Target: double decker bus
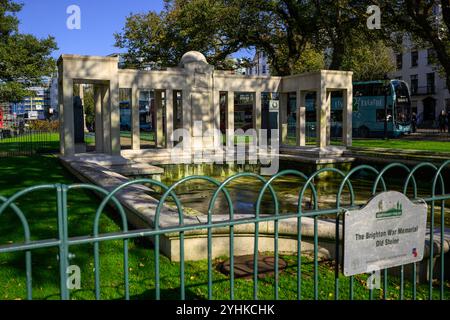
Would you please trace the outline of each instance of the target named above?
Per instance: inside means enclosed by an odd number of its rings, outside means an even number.
[[[384,135],[386,116],[387,118],[387,134],[391,137],[397,137],[411,132],[411,104],[410,91],[407,83],[401,80],[395,80],[388,81],[388,84],[382,80],[359,82],[353,82],[353,136],[363,138],[372,137],[379,137]],[[332,92],[331,97],[331,134],[336,137],[342,135],[342,92]],[[311,136],[315,136],[316,108],[315,110],[316,98],[315,94],[309,94],[306,98],[306,113],[307,135]],[[291,117],[295,120],[295,99],[291,102]],[[385,104],[387,104],[387,115],[385,115]],[[295,123],[292,129],[295,133]]]

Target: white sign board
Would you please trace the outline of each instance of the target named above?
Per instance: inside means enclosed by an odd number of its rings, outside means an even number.
[[[427,214],[427,207],[426,203],[416,204],[410,201],[404,194],[394,191],[388,191],[380,194],[371,199],[365,207],[359,210],[346,211],[344,226],[344,274],[348,276],[370,272],[420,261],[423,259],[424,252]]]
[[[278,111],[279,109],[279,101],[277,100],[270,100],[269,103],[269,111]]]
[[[28,114],[28,119],[33,120],[37,120],[38,118],[38,112],[36,111],[29,111]]]

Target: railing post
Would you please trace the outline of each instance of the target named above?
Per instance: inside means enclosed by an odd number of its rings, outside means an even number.
[[[58,219],[58,231],[60,243],[59,246],[59,253],[60,275],[60,291],[61,300],[70,300],[69,291],[67,285],[68,251],[68,242],[67,209],[67,186],[59,184],[57,187],[57,197]]]

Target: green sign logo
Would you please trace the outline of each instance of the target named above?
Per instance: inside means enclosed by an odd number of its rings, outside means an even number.
[[[390,218],[394,217],[398,217],[402,215],[403,213],[402,204],[399,202],[397,202],[396,206],[388,209],[386,211],[384,208],[383,201],[380,201],[378,205],[380,211],[376,213],[376,218],[379,219]]]

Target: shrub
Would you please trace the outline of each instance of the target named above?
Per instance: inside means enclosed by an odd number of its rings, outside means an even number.
[[[29,123],[29,128],[34,131],[55,132],[59,130],[59,121],[52,121],[40,120],[36,120],[38,121],[33,121]]]

